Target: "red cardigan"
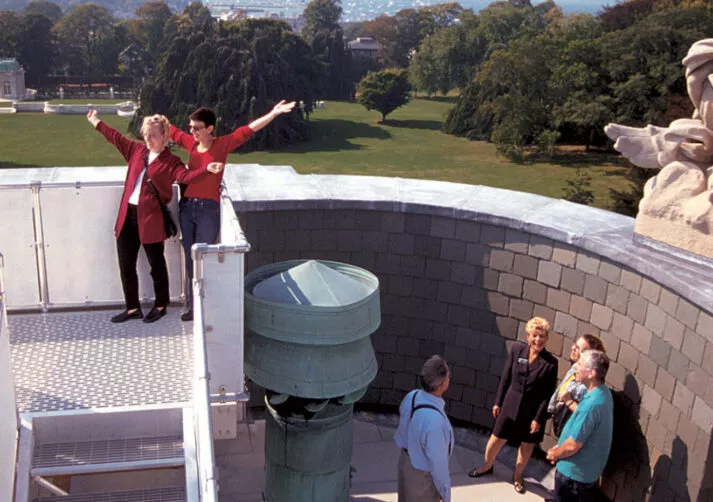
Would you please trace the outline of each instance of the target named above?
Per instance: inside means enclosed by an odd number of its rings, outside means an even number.
[[[147,244],[160,242],[166,239],[163,220],[163,215],[158,202],[147,182],[147,177],[151,179],[163,203],[169,203],[173,194],[172,185],[175,180],[187,184],[210,176],[212,173],[206,170],[206,165],[202,169],[189,171],[178,157],[165,148],[148,166],[147,174],[143,178],[141,185],[137,213],[139,236],[142,244]],[[127,162],[128,168],[123,192],[115,227],[115,236],[118,237],[125,222],[128,208],[128,201],[136,185],[137,180],[144,168],[149,151],[145,144],[128,139],[111,127],[101,121],[95,127],[110,143],[114,145]]]
[[[228,154],[240,146],[253,136],[254,132],[246,125],[238,128],[230,134],[216,137],[213,141],[210,148],[205,152],[198,152],[198,145],[193,136],[182,131],[171,125],[170,132],[172,141],[190,153],[188,167],[191,171],[203,169],[211,162],[226,162]],[[216,201],[220,201],[220,187],[224,171],[218,174],[204,179],[187,187],[183,195],[187,197],[212,199]]]

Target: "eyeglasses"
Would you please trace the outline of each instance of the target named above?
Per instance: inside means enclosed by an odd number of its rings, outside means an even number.
[[[194,131],[199,131],[206,128],[206,126],[199,126],[189,125],[189,130]]]

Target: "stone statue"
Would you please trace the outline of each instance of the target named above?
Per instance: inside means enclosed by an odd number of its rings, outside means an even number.
[[[605,127],[605,132],[615,143],[614,148],[636,165],[643,168],[661,168],[660,172],[646,183],[635,225],[635,233],[713,259],[713,39],[704,39],[693,44],[683,62],[686,69],[687,90],[695,109],[692,119],[677,119],[667,127],[647,126],[643,128],[629,127],[617,124],[610,124]]]

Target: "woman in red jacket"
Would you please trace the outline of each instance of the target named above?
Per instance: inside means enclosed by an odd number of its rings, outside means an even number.
[[[111,318],[111,322],[119,323],[132,319],[142,319],[147,323],[155,322],[166,314],[166,308],[169,302],[169,279],[164,253],[165,229],[160,204],[148,183],[150,179],[163,203],[168,203],[172,197],[172,182],[177,181],[188,184],[222,171],[223,166],[217,163],[206,165],[202,168],[189,171],[178,156],[172,155],[166,147],[169,140],[169,122],[163,115],[155,115],[144,118],[141,131],[145,144],[130,140],[100,120],[96,110],[89,110],[87,119],[122,155],[128,164],[128,169],[115,228],[119,266],[126,306],[126,310]],[[140,307],[138,281],[136,267],[139,249],[143,246],[150,265],[156,304],[144,318]]]
[[[296,103],[282,100],[268,113],[226,135],[213,137],[217,117],[210,108],[199,108],[189,116],[190,135],[171,125],[170,132],[172,141],[190,153],[188,166],[191,171],[203,169],[210,162],[226,163],[227,155],[247,141],[252,135],[272,122],[277,116],[291,112]],[[180,316],[183,321],[193,320],[192,303],[192,292],[193,267],[191,248],[194,243],[203,243],[212,244],[217,242],[220,224],[219,202],[222,174],[214,177],[206,178],[186,188],[179,204],[181,233],[184,250],[188,291],[186,302],[187,311]]]

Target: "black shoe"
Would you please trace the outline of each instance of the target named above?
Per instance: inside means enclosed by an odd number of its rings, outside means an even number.
[[[133,319],[139,319],[143,318],[142,310],[138,309],[129,314],[128,309],[114,316],[109,320],[113,323],[122,323],[128,320]]]
[[[192,321],[193,321],[193,313],[192,309],[190,310],[188,310],[183,313],[182,313],[181,317],[180,317],[182,321],[187,321],[185,322]]]
[[[161,317],[165,316],[167,312],[167,307],[160,310],[155,307],[144,317],[143,322],[146,323],[151,323],[155,322],[161,318]]]
[[[492,475],[494,471],[494,466],[490,466],[492,467],[487,470],[482,472],[478,472],[477,468],[475,468],[471,471],[468,474],[469,477],[476,478],[489,475]]]

